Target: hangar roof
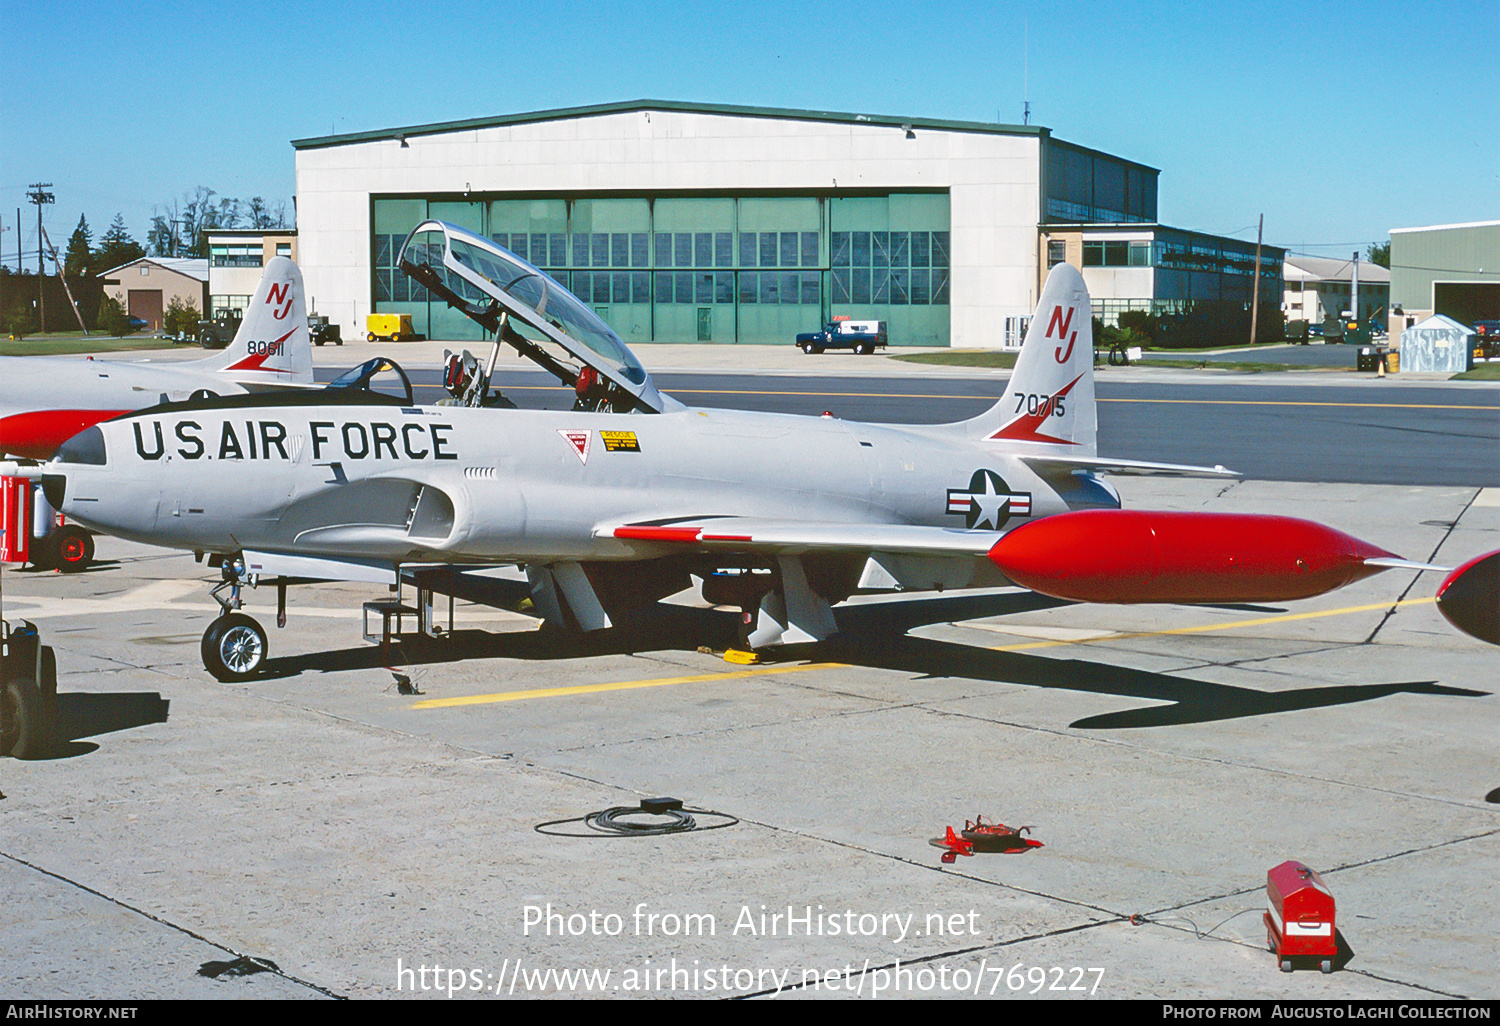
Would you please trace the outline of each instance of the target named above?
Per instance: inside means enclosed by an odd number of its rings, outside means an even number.
[[[1464,223],[1401,228],[1393,228],[1388,231],[1391,234],[1447,230],[1499,226],[1500,221],[1481,221]]]
[[[154,264],[172,272],[204,282],[209,280],[209,260],[202,258],[174,258],[149,256],[139,258],[100,272],[96,276],[101,277],[129,267],[147,263]]]
[[[1284,259],[1284,281],[1336,281],[1349,282],[1352,277],[1352,259],[1319,258],[1288,254]],[[1390,279],[1389,269],[1362,259],[1359,270],[1361,284],[1388,284]]]
[[[1051,139],[1051,129],[1033,125],[1020,126],[994,123],[884,115],[641,99],[629,101],[501,115],[497,116],[292,140],[295,149],[313,149],[412,136],[440,134],[458,131],[631,112],[656,111],[752,118],[827,122],[998,135],[1030,135]],[[1106,154],[1114,160],[1153,171],[1160,169]],[[1097,154],[1103,152],[1057,140],[1065,146]]]

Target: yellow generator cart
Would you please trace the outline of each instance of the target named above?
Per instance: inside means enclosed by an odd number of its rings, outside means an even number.
[[[367,316],[367,341],[388,340],[393,342],[408,341],[416,337],[410,315],[406,314],[372,313]]]

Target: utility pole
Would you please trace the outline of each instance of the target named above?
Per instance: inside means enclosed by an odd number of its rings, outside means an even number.
[[[42,206],[55,202],[54,194],[44,191],[51,187],[52,183],[32,183],[28,188],[27,198],[37,206],[38,239],[38,273],[39,332],[45,332],[45,301],[44,297],[45,281],[45,269],[43,261]]]
[[[86,325],[66,279],[65,269],[49,236],[44,235],[44,240],[51,253],[59,277],[62,282],[66,295],[85,337],[89,335]]]
[[[1250,337],[1250,345],[1255,345],[1258,323],[1258,302],[1259,298],[1263,227],[1263,212],[1259,217],[1255,258],[1252,301],[1252,319]]]
[[[1360,255],[1358,250],[1353,252],[1352,261],[1351,286],[1351,319],[1358,323],[1361,319],[1359,309],[1359,267]]]

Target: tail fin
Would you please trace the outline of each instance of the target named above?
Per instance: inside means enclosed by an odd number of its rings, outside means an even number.
[[[197,362],[197,369],[218,372],[252,388],[256,384],[281,385],[313,383],[313,371],[302,276],[295,263],[286,257],[275,257],[267,264],[256,292],[233,340],[223,352]]]
[[[1097,427],[1093,375],[1092,309],[1080,271],[1068,264],[1058,264],[1049,274],[1007,388],[1007,395],[984,414],[964,424],[970,434],[995,443],[1016,443],[1017,452],[1093,457],[1097,455],[1096,438]]]

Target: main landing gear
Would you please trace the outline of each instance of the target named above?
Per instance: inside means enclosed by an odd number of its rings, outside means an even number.
[[[209,673],[221,682],[239,682],[254,678],[263,667],[268,653],[268,640],[266,632],[254,618],[237,611],[243,605],[240,593],[245,576],[245,565],[242,556],[226,557],[221,569],[223,581],[212,589],[211,595],[221,606],[222,614],[211,623],[203,635],[201,646],[202,661]],[[227,588],[230,592],[227,599],[220,594]]]

